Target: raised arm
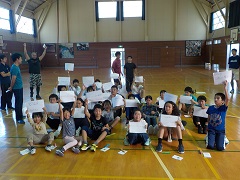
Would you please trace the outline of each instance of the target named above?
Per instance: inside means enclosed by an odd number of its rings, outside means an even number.
[[[88,101],[89,100],[85,99],[85,105],[84,112],[87,118],[91,118],[89,117],[91,116],[88,110]]]
[[[64,120],[62,107],[61,104],[61,100],[59,100],[58,105],[59,103],[60,116],[60,120],[63,121]]]
[[[42,54],[39,58],[40,61],[43,59],[46,54],[46,51],[47,47],[46,45]]]
[[[26,43],[23,44],[24,48],[24,55],[27,61],[30,59],[29,55],[28,55],[26,47]]]
[[[226,81],[224,82],[224,86],[225,100],[225,105],[228,106],[230,99],[228,94],[227,89],[228,82]]]

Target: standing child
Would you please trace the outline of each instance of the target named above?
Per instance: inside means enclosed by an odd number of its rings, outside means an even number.
[[[81,152],[80,151],[79,147],[81,146],[82,142],[82,141],[81,137],[74,137],[75,133],[75,125],[73,117],[71,117],[71,110],[68,108],[62,108],[61,104],[59,102],[60,116],[61,121],[62,119],[63,135],[63,140],[65,144],[63,147],[57,150],[56,149],[56,154],[60,156],[64,156],[64,153],[67,149],[72,148],[72,151],[77,154]]]
[[[208,119],[209,118],[207,118],[196,116],[193,115],[193,122],[198,129],[198,133],[200,134],[204,133],[202,134],[205,134],[207,133]],[[206,102],[207,100],[205,96],[202,95],[198,97],[197,100],[198,104],[194,106],[201,107],[203,109],[208,109],[208,105],[207,107]]]
[[[167,101],[164,106],[162,114],[177,116],[179,117],[177,123],[176,121],[176,126],[177,127],[173,128],[173,136],[177,135],[179,143],[178,147],[178,151],[180,154],[184,153],[184,147],[182,143],[182,130],[184,130],[184,126],[182,124],[180,116],[180,113],[177,106],[174,102],[170,101]],[[168,128],[163,126],[161,122],[161,120],[158,124],[159,128],[158,139],[158,144],[156,148],[157,153],[158,152],[162,152],[162,139],[168,138],[169,134],[171,136],[168,131]]]
[[[125,139],[124,140],[124,145],[131,145],[140,143],[146,146],[149,146],[150,144],[150,139],[147,133],[131,133],[129,131]],[[145,128],[147,132],[147,122],[143,119],[142,118],[142,114],[140,110],[138,109],[137,108],[134,112],[133,119],[128,122],[133,122],[145,124]],[[131,125],[128,124],[128,132],[129,130]]]
[[[48,135],[46,128],[46,112],[44,107],[44,109],[45,112],[43,116],[42,112],[36,112],[32,114],[32,119],[30,116],[27,110],[26,112],[28,120],[28,121],[33,128],[33,133],[28,134],[27,137],[28,144],[30,145],[30,152],[32,155],[36,153],[36,149],[34,146],[34,144],[40,144],[48,142],[47,143],[47,147],[46,145],[45,150],[50,152],[52,150],[51,147],[52,141],[54,140],[54,136],[53,132],[50,132]]]
[[[106,137],[109,132],[109,128],[107,120],[102,116],[102,107],[100,104],[96,104],[94,107],[93,112],[94,113],[90,114],[87,107],[88,101],[86,98],[85,103],[85,113],[87,117],[88,118],[89,118],[91,124],[91,128],[87,127],[88,126],[83,126],[82,129],[83,143],[84,143],[81,149],[82,150],[87,150],[88,148],[87,137],[89,137],[93,140],[95,140],[93,144],[91,146],[90,150],[94,152],[96,151],[97,145],[100,142]]]
[[[221,151],[225,149],[225,140],[224,142],[225,136],[225,126],[226,114],[228,107],[229,101],[229,97],[227,91],[227,81],[225,81],[224,84],[224,90],[225,94],[221,93],[216,93],[214,97],[215,105],[209,106],[207,113],[209,115],[208,120],[208,139],[206,145],[207,148],[210,149],[214,149],[215,145],[217,150]]]
[[[126,91],[129,93],[131,93],[132,90],[131,89],[132,84],[134,80],[136,73],[136,68],[137,68],[135,64],[135,63],[132,62],[132,56],[128,56],[127,58],[127,62],[124,66],[124,73],[126,77]]]

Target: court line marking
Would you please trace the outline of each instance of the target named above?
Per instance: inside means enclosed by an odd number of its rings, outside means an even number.
[[[174,180],[173,176],[171,174],[161,159],[157,153],[153,148],[151,144],[150,147],[150,148],[156,158],[163,169],[167,175],[170,180]]]
[[[215,169],[207,158],[204,158],[205,161],[216,178],[217,179],[221,179],[220,175],[219,175]],[[193,142],[196,146],[198,150],[202,152],[202,150],[198,145],[194,138],[188,129],[186,129],[187,132],[190,137],[192,138]]]
[[[7,173],[8,173],[14,169],[21,161],[27,157],[28,156],[22,156],[19,160],[12,165],[6,172]]]

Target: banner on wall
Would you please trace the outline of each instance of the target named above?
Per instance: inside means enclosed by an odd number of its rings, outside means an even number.
[[[59,47],[59,57],[63,59],[66,58],[74,58],[74,52],[73,43],[62,43],[64,44],[60,44]]]
[[[80,51],[84,51],[89,50],[89,43],[83,42],[81,43],[77,43],[77,50]]]

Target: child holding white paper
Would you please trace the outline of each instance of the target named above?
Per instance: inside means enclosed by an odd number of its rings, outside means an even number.
[[[96,104],[94,107],[93,112],[94,113],[90,114],[87,107],[88,105],[88,101],[86,98],[85,103],[85,112],[86,116],[90,121],[91,127],[84,126],[82,127],[83,145],[81,149],[82,150],[86,150],[90,147],[88,147],[87,137],[89,137],[93,140],[95,140],[90,149],[91,151],[95,152],[97,147],[98,147],[97,144],[104,140],[107,135],[109,132],[109,126],[107,121],[102,115],[102,107],[100,104]]]
[[[178,116],[178,120],[176,122],[176,127],[170,129],[174,129],[173,130],[171,135],[168,131],[168,128],[163,126],[163,125],[160,120],[158,124],[159,129],[158,138],[158,144],[156,148],[157,153],[158,152],[162,152],[162,139],[164,138],[168,138],[168,136],[177,136],[179,144],[178,147],[178,151],[180,154],[184,153],[184,147],[182,141],[182,130],[184,130],[184,126],[182,124],[180,116],[180,113],[177,106],[174,102],[170,101],[167,101],[164,106],[164,108],[162,114]]]
[[[89,122],[86,117],[84,111],[85,107],[84,106],[84,101],[80,98],[76,98],[78,99],[74,102],[73,106],[72,113],[71,113],[74,118],[75,127],[76,131],[76,136],[79,136],[80,132],[82,127],[85,126],[89,127],[90,126]],[[77,115],[76,111],[79,110],[83,112],[82,117],[76,117]]]
[[[193,122],[198,129],[198,133],[200,134],[204,133],[202,134],[205,134],[207,133],[208,119],[208,118],[197,116],[193,115]],[[194,106],[201,107],[203,109],[208,109],[208,105],[206,105],[207,98],[205,96],[201,95],[202,96],[198,96],[197,100],[198,104]],[[194,112],[194,109],[193,110]]]
[[[79,80],[78,79],[74,79],[73,82],[73,83],[69,88],[69,90],[74,91],[75,95],[78,96],[80,94],[81,90],[80,86],[79,85]]]
[[[140,107],[125,107],[126,119],[126,124],[128,124],[129,120],[133,119],[134,111]],[[140,102],[133,94],[129,94],[128,97],[128,99],[136,100],[136,101],[138,105],[139,106],[140,106]]]
[[[226,114],[228,107],[229,101],[230,101],[227,90],[227,81],[225,81],[224,84],[224,93],[226,94],[220,93],[216,93],[214,97],[215,105],[209,106],[208,111],[207,109],[208,119],[208,133],[206,143],[206,147],[209,149],[214,149],[216,145],[216,149],[219,151],[221,151],[225,150],[225,137],[226,139],[225,130],[225,126]]]
[[[119,116],[115,117],[114,116],[114,112],[112,108],[111,110],[111,102],[109,100],[105,100],[102,105],[104,109],[102,112],[102,116],[107,120],[109,127],[109,131],[111,134],[111,129],[120,121],[120,117]]]
[[[77,154],[80,153],[80,149],[79,149],[82,143],[82,137],[75,137],[75,125],[73,117],[71,117],[71,110],[68,108],[62,108],[61,104],[59,103],[60,114],[60,118],[62,122],[63,132],[63,140],[65,144],[63,147],[55,151],[58,156],[64,156],[64,152],[70,148],[72,148],[72,151]]]
[[[160,91],[160,95],[161,96],[157,97],[156,102],[157,105],[159,105],[159,101],[164,101],[164,96],[166,92],[166,90],[162,90]],[[162,109],[161,107],[156,108],[158,109],[159,113],[161,113]]]
[[[47,147],[46,145],[45,150],[50,152],[52,150],[51,147],[52,141],[54,140],[54,136],[53,132],[48,133],[46,129],[46,118],[47,120],[46,110],[44,107],[44,114],[41,112],[34,112],[32,115],[32,119],[30,116],[28,112],[28,109],[26,112],[28,120],[28,121],[33,128],[33,132],[27,135],[27,141],[30,146],[30,154],[32,154],[32,155],[36,153],[36,149],[34,146],[34,144],[42,144],[47,142]]]
[[[150,144],[150,139],[147,133],[146,134],[148,124],[147,123],[143,118],[142,120],[142,114],[140,110],[138,109],[137,108],[134,112],[133,119],[129,121],[128,128],[128,132],[125,138],[124,139],[124,145],[132,145],[140,143],[146,146],[149,146]],[[138,133],[132,132],[130,132],[130,126],[134,125],[134,123],[140,123],[144,126],[145,132]]]
[[[118,94],[118,87],[115,85],[114,84],[111,88],[111,94],[109,98],[107,98],[111,101],[113,110],[115,111],[114,116],[115,117],[121,117],[122,113],[122,109],[124,108],[125,104],[124,97],[122,95]],[[119,103],[119,102],[122,103],[121,105],[115,104],[116,102]]]
[[[191,98],[191,104],[189,104],[181,103],[179,99],[179,107],[178,105],[179,110],[184,112],[185,113],[189,113],[189,111],[192,105],[194,104],[198,104],[197,99],[193,94],[194,94],[194,92],[192,88],[188,86],[184,89],[184,96],[191,96],[192,100]]]
[[[145,91],[143,85],[138,82],[134,82],[133,84],[132,82],[131,91],[132,89],[132,94],[134,94],[134,96],[138,98],[141,103],[145,103],[144,98]]]

